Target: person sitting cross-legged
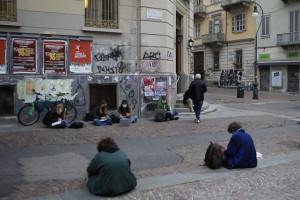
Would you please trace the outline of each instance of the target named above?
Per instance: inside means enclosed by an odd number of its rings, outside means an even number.
[[[132,109],[130,105],[129,106],[127,100],[123,100],[118,110],[119,116],[121,118],[127,118],[131,120],[131,123],[135,123],[137,120],[137,116],[132,116]]]
[[[161,101],[157,104],[157,108],[160,109],[162,109],[166,111],[166,119],[174,120],[178,120],[180,118],[175,115],[178,115],[178,111],[176,110],[172,111],[171,107],[168,104],[166,100],[166,96],[162,96],[161,99]]]
[[[100,102],[100,106],[99,106],[95,108],[95,119],[93,121],[94,124],[100,126],[112,125],[112,121],[108,114],[107,108],[107,104],[105,100],[103,100]]]

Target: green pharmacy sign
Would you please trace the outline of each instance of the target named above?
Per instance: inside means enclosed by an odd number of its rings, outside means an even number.
[[[300,53],[298,52],[289,52],[286,54],[288,60],[289,59],[295,59],[300,58],[299,54],[300,56]]]
[[[270,54],[259,54],[259,60],[270,60]]]

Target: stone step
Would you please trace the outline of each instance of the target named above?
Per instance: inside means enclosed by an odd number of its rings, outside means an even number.
[[[217,106],[213,105],[208,105],[210,106],[206,109],[202,109],[201,114],[202,115],[204,115],[217,111]],[[187,112],[179,112],[178,116],[189,115],[193,115],[195,114],[189,111]]]

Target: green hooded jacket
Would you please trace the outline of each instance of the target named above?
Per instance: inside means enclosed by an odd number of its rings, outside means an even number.
[[[113,153],[106,152],[102,151],[97,154],[93,159],[89,165],[87,171],[89,175],[89,179],[87,185],[91,193],[95,195],[106,196],[111,196],[121,194],[128,191],[134,189],[137,184],[136,179],[130,167],[131,164],[125,152],[121,150],[118,150]]]

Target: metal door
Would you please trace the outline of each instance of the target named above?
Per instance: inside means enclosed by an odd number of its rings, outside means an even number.
[[[118,108],[117,101],[117,85],[115,84],[109,84],[107,85],[90,85],[90,112],[93,113],[96,106],[98,106],[101,100],[106,100],[107,104],[109,110],[114,110]]]
[[[287,92],[290,92],[299,93],[299,66],[288,66],[288,85]]]
[[[270,81],[270,66],[261,66],[259,67],[260,73],[260,90],[263,91],[267,91],[267,92],[269,91]]]
[[[14,114],[14,87],[8,86],[1,86],[0,89],[0,115],[1,117],[6,116],[13,116]]]

